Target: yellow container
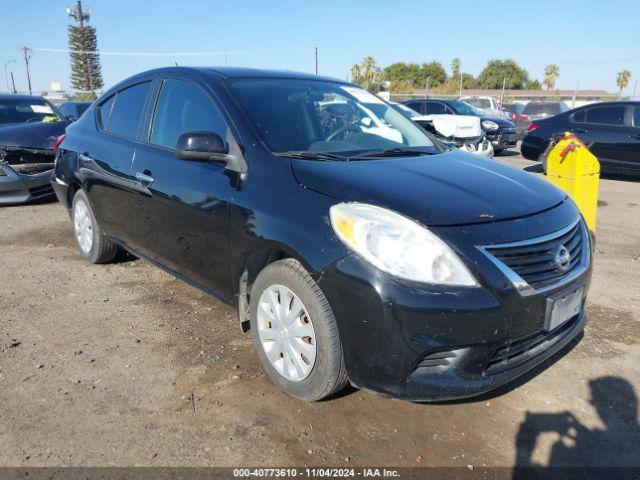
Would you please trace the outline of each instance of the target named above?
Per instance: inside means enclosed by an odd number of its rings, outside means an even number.
[[[595,232],[600,166],[598,160],[578,138],[569,132],[565,133],[550,150],[546,160],[546,171],[548,181],[565,191],[578,206],[590,230]]]

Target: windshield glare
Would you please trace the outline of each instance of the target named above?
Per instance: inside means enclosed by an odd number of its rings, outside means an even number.
[[[62,120],[49,103],[43,100],[33,99],[2,99],[0,102],[0,124],[32,123],[35,122],[54,122]]]
[[[356,86],[322,81],[298,79],[242,79],[230,82],[230,89],[255,127],[260,136],[271,152],[276,153],[303,151],[330,153],[356,153],[380,149],[423,148],[426,154],[440,151],[423,131],[395,109],[376,96]]]

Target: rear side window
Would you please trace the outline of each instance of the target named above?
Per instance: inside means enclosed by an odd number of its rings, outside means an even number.
[[[112,133],[130,138],[136,138],[140,120],[151,82],[144,82],[125,89],[118,92],[115,97],[115,102],[111,109],[111,113],[107,123],[102,123],[103,128]],[[102,110],[107,104],[103,104],[101,108],[101,120],[102,118]]]
[[[174,149],[181,134],[187,132],[203,131],[217,133],[225,140],[227,136],[227,125],[220,111],[209,96],[198,86],[190,82],[179,80],[165,80],[162,86],[155,111],[150,141],[155,144]]]
[[[561,103],[557,102],[549,103],[532,101],[527,104],[524,109],[523,113],[529,115],[540,115],[553,116],[558,114],[563,111]]]
[[[624,125],[625,105],[621,105],[619,106],[611,106],[597,107],[587,110],[586,119],[587,123],[592,123],[614,125]]]
[[[586,120],[586,110],[581,110],[581,111],[574,113],[573,116],[572,115],[574,121],[580,123],[584,123]]]

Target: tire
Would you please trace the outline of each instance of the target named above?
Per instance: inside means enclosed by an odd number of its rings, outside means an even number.
[[[78,190],[74,196],[72,204],[72,220],[74,228],[74,235],[78,249],[82,257],[92,264],[110,263],[116,256],[120,249],[117,245],[107,239],[99,227],[88,199],[84,191]]]
[[[498,155],[504,151],[504,148],[494,148],[494,154],[497,155]]]
[[[348,381],[336,320],[325,296],[317,284],[300,263],[293,259],[285,259],[270,264],[261,271],[253,285],[250,298],[250,320],[252,337],[264,369],[273,382],[283,390],[296,398],[307,401],[317,401],[332,395],[345,387]],[[280,322],[273,311],[283,304],[282,316],[288,313],[292,320],[283,322],[285,334],[275,325]],[[266,337],[277,337],[274,341]],[[288,372],[283,371],[287,364]],[[287,299],[280,304],[280,299]],[[274,297],[269,296],[277,291]],[[313,346],[316,350],[310,353]],[[295,297],[300,303],[296,304]]]

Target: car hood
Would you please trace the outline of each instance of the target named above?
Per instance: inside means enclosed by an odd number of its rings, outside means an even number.
[[[515,128],[515,125],[510,121],[505,119],[492,116],[482,116],[481,119],[482,121],[487,120],[492,121],[496,123],[502,128]]]
[[[462,115],[434,114],[430,115],[424,115],[413,117],[412,120],[419,122],[431,122],[435,130],[440,134],[447,138],[474,138],[481,135],[482,131],[479,117]]]
[[[293,172],[299,183],[305,187],[334,198],[342,202],[357,202],[373,204],[394,210],[429,226],[443,226],[490,222],[527,216],[549,209],[563,202],[566,196],[562,191],[535,175],[497,162],[457,151],[430,156],[328,162],[296,159],[292,161]]]
[[[67,121],[30,123],[14,124],[4,126],[0,126],[0,146],[17,147],[36,149],[51,149],[57,137],[63,134],[70,122]]]

